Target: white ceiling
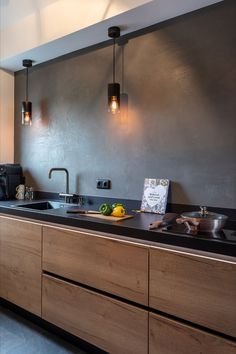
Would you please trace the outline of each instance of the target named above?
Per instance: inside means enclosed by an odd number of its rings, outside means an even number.
[[[133,0],[126,1],[122,0],[22,0],[0,0],[0,32],[1,36],[0,67],[11,71],[16,71],[22,69],[22,60],[28,58],[33,60],[38,64],[57,57],[104,41],[108,39],[107,32],[108,27],[116,25],[121,28],[121,35],[127,34],[185,13],[219,2],[220,0]],[[40,27],[40,37],[39,34],[39,25]],[[37,13],[37,22],[35,19]]]
[[[57,0],[38,0],[34,1],[26,0],[15,1],[7,0],[0,0],[0,6],[2,14],[0,24],[0,31],[4,28],[9,27],[13,25],[17,22],[22,20],[24,17],[28,16],[37,10],[39,10],[46,6],[47,6],[51,3],[55,2]]]

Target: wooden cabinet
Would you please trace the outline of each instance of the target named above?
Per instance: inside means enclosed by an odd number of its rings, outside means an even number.
[[[217,336],[170,319],[151,313],[150,312],[149,319],[149,353],[152,354],[214,354],[236,354],[236,344],[233,342]]]
[[[91,343],[110,353],[116,354],[143,354],[147,353],[148,343],[148,312],[114,299],[83,288],[65,281],[63,281],[47,275],[43,275],[42,310],[42,317],[46,320]]]
[[[0,296],[5,299],[37,315],[41,316],[41,226],[35,223],[1,216],[0,219]]]
[[[127,242],[122,242],[86,232],[67,230],[67,229],[43,226],[43,270],[59,275],[66,278],[121,297],[141,304],[148,305],[148,249],[144,247],[133,245]]]
[[[179,252],[157,249],[150,249],[150,307],[206,327],[229,335],[235,337],[236,335],[236,263],[195,255]]]
[[[146,247],[88,231],[74,230],[66,228],[39,224],[15,218],[0,216],[0,296],[5,299],[37,315],[75,335],[111,353],[149,354],[200,354],[232,354],[236,352],[235,343],[208,332],[208,328],[232,337],[236,336],[236,262],[153,247]],[[191,322],[193,327],[153,313],[155,309],[162,312]],[[206,331],[194,328],[194,324],[199,324],[206,328]],[[147,306],[145,311],[139,304]],[[129,300],[137,305],[130,305]],[[42,268],[45,272],[42,278]],[[43,291],[41,285],[43,277]]]

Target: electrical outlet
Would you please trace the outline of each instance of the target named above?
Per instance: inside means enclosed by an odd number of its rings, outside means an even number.
[[[96,185],[98,189],[111,189],[111,180],[102,178],[100,178],[96,180]]]

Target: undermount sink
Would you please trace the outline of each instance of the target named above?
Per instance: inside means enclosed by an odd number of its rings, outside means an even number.
[[[43,202],[34,202],[27,204],[17,205],[17,207],[32,209],[41,210],[57,209],[66,207],[71,206],[71,204],[58,202],[56,201],[45,201]]]

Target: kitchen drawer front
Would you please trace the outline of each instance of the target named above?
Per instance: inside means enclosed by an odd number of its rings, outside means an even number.
[[[56,278],[47,275],[43,275],[42,312],[42,317],[46,320],[69,332],[110,353],[143,354],[147,353],[148,339],[148,312],[131,305],[126,304],[108,297]]]
[[[43,270],[56,274],[68,279],[87,285],[141,304],[148,305],[148,249],[127,243],[109,239],[84,232],[73,231],[69,230],[52,227],[43,227]]]
[[[174,252],[157,249],[150,249],[150,307],[176,316],[232,336],[236,337],[236,263],[223,261],[202,256],[197,256],[179,252]]]
[[[236,354],[236,343],[223,338],[198,329],[192,327],[173,320],[168,319],[162,316],[150,313],[149,318],[149,354],[200,354]]]
[[[5,217],[0,217],[0,296],[5,299],[37,315],[41,316],[41,226],[31,222]]]

